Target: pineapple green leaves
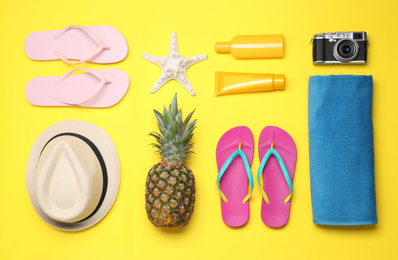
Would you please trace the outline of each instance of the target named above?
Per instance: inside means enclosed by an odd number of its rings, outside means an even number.
[[[196,119],[190,122],[194,111],[189,114],[183,122],[182,117],[182,110],[178,110],[177,97],[177,93],[173,99],[168,111],[165,106],[162,114],[154,109],[155,116],[158,122],[158,126],[160,133],[153,132],[149,134],[157,139],[157,143],[152,143],[151,145],[157,148],[157,151],[165,162],[172,163],[183,164],[192,152],[189,150],[193,147],[193,143],[189,144],[193,135],[193,131],[196,127]]]

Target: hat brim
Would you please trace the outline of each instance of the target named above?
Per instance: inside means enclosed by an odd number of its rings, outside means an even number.
[[[93,124],[84,121],[74,120],[67,120],[52,125],[43,131],[36,140],[33,145],[28,160],[26,174],[26,181],[29,197],[33,207],[38,215],[47,223],[57,229],[68,231],[76,231],[88,228],[100,221],[108,212],[112,206],[117,196],[120,182],[120,165],[117,150],[110,136],[101,128]],[[90,217],[82,221],[74,223],[67,223],[54,220],[45,214],[41,209],[37,200],[35,180],[35,173],[38,162],[43,149],[50,140],[56,136],[64,133],[68,133],[80,135],[90,140],[97,148],[101,154],[105,163],[107,173],[108,181],[105,197],[99,209]]]

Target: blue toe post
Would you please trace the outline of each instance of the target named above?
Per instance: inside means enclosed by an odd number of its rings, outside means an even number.
[[[239,149],[234,152],[226,161],[220,170],[217,179],[217,185],[218,191],[220,195],[224,202],[228,202],[227,198],[221,190],[220,187],[220,181],[223,175],[231,163],[237,155],[240,155],[244,164],[245,169],[249,180],[250,186],[250,190],[249,194],[246,195],[242,202],[243,203],[247,202],[251,196],[253,189],[253,178],[251,170],[250,165],[246,156],[242,150],[241,147],[241,143],[239,143]]]
[[[284,203],[286,203],[290,201],[292,195],[293,189],[292,182],[289,175],[286,167],[281,157],[277,151],[273,148],[273,143],[271,143],[271,147],[266,153],[262,159],[257,174],[258,186],[262,195],[262,196],[267,204],[269,203],[269,199],[260,183],[260,180],[265,166],[268,160],[272,153],[277,159],[285,179],[288,185],[290,190],[290,194],[285,198]]]

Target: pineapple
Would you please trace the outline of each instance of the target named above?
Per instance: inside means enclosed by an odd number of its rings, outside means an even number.
[[[176,93],[168,110],[164,107],[163,115],[154,109],[160,133],[153,132],[149,134],[154,137],[158,143],[151,144],[158,149],[157,152],[160,156],[162,161],[152,166],[148,174],[146,181],[146,192],[145,196],[147,216],[152,223],[158,227],[181,227],[187,225],[194,210],[195,194],[195,179],[191,169],[183,164],[192,152],[193,143],[189,144],[193,135],[192,133],[195,128],[196,120],[189,123],[194,111],[189,114],[183,122],[182,117],[182,111],[178,110]]]

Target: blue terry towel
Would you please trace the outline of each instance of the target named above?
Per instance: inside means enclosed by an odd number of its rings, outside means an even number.
[[[374,157],[372,111],[373,84],[372,76],[352,75],[332,75],[328,76],[311,76],[309,80],[308,110],[311,193],[314,224],[333,225],[365,225],[377,223],[374,175]]]

